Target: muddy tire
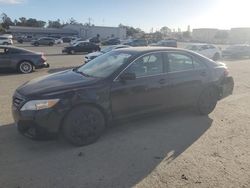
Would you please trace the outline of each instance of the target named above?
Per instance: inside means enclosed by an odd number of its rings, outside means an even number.
[[[71,110],[66,117],[62,128],[63,134],[66,140],[72,144],[76,146],[81,146],[88,145],[95,142],[101,135],[103,132],[105,128],[105,119],[102,113],[97,108],[90,106],[78,106]]]
[[[202,92],[197,102],[197,112],[201,115],[207,115],[211,113],[215,108],[218,100],[219,95],[217,90],[213,87],[209,87],[202,91]]]

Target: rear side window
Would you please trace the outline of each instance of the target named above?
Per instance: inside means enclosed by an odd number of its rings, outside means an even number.
[[[184,54],[171,52],[169,53],[168,54],[168,72],[176,72],[192,70],[196,69],[200,69],[205,68],[205,65],[202,63],[193,59],[192,57]]]

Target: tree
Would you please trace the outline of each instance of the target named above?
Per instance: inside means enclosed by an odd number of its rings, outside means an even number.
[[[69,24],[78,24],[78,23],[72,16],[69,21]]]
[[[48,26],[46,27],[51,28],[61,28],[62,26],[61,22],[60,24],[60,19],[55,20],[57,21],[53,21],[49,20],[48,22]]]
[[[166,36],[170,34],[171,33],[171,29],[166,26],[165,26],[161,28],[160,31],[164,36]]]
[[[135,28],[130,26],[126,26],[122,24],[119,24],[119,28],[120,27],[126,28],[126,32],[127,36],[129,36],[134,37],[136,34],[141,33],[145,33],[139,28]]]
[[[2,13],[1,16],[1,27],[5,29],[9,29],[9,26],[13,26],[14,24],[11,19],[11,18],[6,15],[8,14]]]

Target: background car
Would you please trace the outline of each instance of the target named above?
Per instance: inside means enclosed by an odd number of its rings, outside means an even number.
[[[194,51],[202,55],[204,55],[204,56],[216,61],[217,60],[221,58],[221,50],[215,46],[210,44],[191,44],[186,47],[186,49]]]
[[[23,36],[17,37],[17,42],[19,43],[28,42],[32,42],[30,41],[37,39],[30,35],[27,36]]]
[[[0,45],[12,45],[13,43],[12,39],[8,37],[4,36],[0,36]]]
[[[71,40],[70,45],[73,45],[78,42],[84,42],[82,41],[90,42],[82,38],[77,38],[73,40]]]
[[[121,43],[119,38],[112,38],[107,40],[106,40],[102,42],[102,45],[116,45]]]
[[[130,42],[124,43],[124,45],[127,45],[135,47],[140,46],[147,46],[148,44],[147,40],[143,39],[135,39]]]
[[[63,40],[63,43],[69,43],[74,40],[78,38],[76,37],[72,37],[68,36],[70,37],[64,37],[60,38]]]
[[[88,52],[88,53],[96,51],[100,51],[100,49],[99,45],[97,45],[93,43],[84,41],[79,41],[81,42],[78,42],[71,46],[64,47],[64,50],[63,48],[62,53],[73,54],[81,52]]]
[[[62,133],[69,142],[77,146],[81,146],[93,143],[101,136],[107,126],[107,124],[113,120],[132,117],[147,113],[147,114],[167,109],[184,107],[189,106],[194,108],[201,115],[207,115],[213,111],[216,106],[217,101],[228,96],[233,93],[234,82],[232,77],[228,75],[228,70],[225,64],[215,62],[196,53],[175,48],[151,47],[141,48],[126,48],[112,51],[101,56],[77,68],[60,72],[47,76],[33,80],[24,84],[17,89],[13,96],[12,111],[13,117],[20,133],[31,138],[36,138],[45,133],[49,133],[53,134]]]
[[[35,46],[44,45],[53,46],[55,43],[55,39],[53,38],[47,37],[43,37],[36,40],[34,40],[30,43]]]
[[[55,42],[55,44],[62,44],[63,42],[64,41],[60,38],[54,38]]]
[[[112,45],[110,46],[109,46],[101,48],[101,51],[94,52],[84,56],[85,60],[85,63],[90,62],[88,61],[92,60],[97,57],[101,55],[116,49],[127,48],[131,46],[125,45]]]
[[[166,40],[162,40],[156,43],[150,44],[150,46],[156,46],[171,47],[177,47],[177,41],[174,39],[170,39]]]
[[[34,52],[20,48],[10,46],[6,46],[0,45],[0,69],[7,69],[7,68],[16,70],[22,73],[31,73],[34,69],[35,67],[36,69],[43,68],[48,68],[50,64],[46,63],[46,59],[44,55],[41,53]]]
[[[224,50],[222,52],[222,57],[236,58],[245,57],[250,57],[250,45],[243,44],[241,45],[234,45],[230,46]]]

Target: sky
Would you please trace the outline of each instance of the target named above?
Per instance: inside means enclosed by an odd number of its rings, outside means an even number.
[[[59,19],[65,22],[69,20],[72,17],[80,23],[86,23],[91,17],[91,23],[95,25],[106,26],[117,26],[121,23],[128,26],[138,27],[147,32],[152,31],[150,29],[159,30],[163,25],[176,30],[179,28],[186,31],[189,24],[193,28],[210,28],[229,29],[233,27],[250,27],[250,0],[70,0],[0,0],[0,13],[6,13],[11,19],[17,19],[21,17],[34,18],[46,21]]]

